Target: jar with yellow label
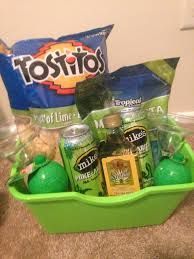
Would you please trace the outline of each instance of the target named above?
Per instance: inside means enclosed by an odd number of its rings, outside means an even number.
[[[140,190],[138,167],[136,160],[136,147],[131,143],[126,140],[123,132],[121,128],[121,122],[122,124],[121,118],[119,113],[114,114],[108,115],[103,118],[104,125],[107,130],[107,137],[105,142],[100,146],[99,153],[102,166],[107,189],[107,194],[112,196],[113,195],[119,195],[129,193]]]

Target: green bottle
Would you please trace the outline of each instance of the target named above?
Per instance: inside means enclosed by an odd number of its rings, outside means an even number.
[[[186,163],[185,157],[180,153],[176,152],[171,158],[167,158],[161,161],[156,168],[154,172],[154,185],[168,185],[179,184],[188,183],[192,182],[192,178],[190,170],[186,167],[185,163]]]
[[[99,150],[99,154],[104,174],[106,185],[107,190],[107,194],[111,196],[134,192],[140,190],[139,176],[139,172],[136,159],[136,147],[126,140],[124,133],[121,128],[122,121],[119,113],[113,113],[115,114],[106,115],[103,119],[103,123],[107,131],[107,137],[105,142],[101,144]]]

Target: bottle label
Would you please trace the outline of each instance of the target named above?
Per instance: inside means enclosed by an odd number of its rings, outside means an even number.
[[[138,173],[135,160],[134,155],[131,154],[129,155],[113,156],[105,158],[102,159],[102,165],[104,173],[107,189],[108,195],[117,195],[134,192],[140,189],[138,177]]]

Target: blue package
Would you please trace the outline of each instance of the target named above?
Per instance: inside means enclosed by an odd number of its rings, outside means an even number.
[[[111,83],[107,84],[112,94],[115,106],[122,110],[124,106],[125,107],[139,106],[146,111],[151,112],[151,114],[155,114],[166,115],[168,111],[168,103],[172,85],[176,70],[179,58],[175,57],[177,58],[172,58],[150,61],[140,64],[121,68],[111,74]],[[149,121],[148,126],[150,143],[152,148],[153,158],[156,167],[161,157],[161,153],[160,146],[158,140],[157,133],[157,129]]]
[[[9,98],[12,109],[17,113],[30,114],[37,123],[44,127],[51,128],[58,128],[70,123],[81,121],[75,104],[75,100],[74,96],[76,84],[86,79],[108,72],[108,68],[106,40],[114,25],[110,25],[105,27],[61,37],[57,39],[48,38],[24,40],[14,44],[11,49],[11,53],[0,53],[0,72],[8,93]]]
[[[116,71],[111,73],[111,84],[109,84],[114,100],[115,106],[130,107],[136,105],[141,105],[142,108],[150,110],[154,112],[166,113],[168,108],[168,102],[171,90],[172,83],[174,78],[179,58],[168,58],[170,59],[165,59],[150,61],[140,64],[121,68]]]

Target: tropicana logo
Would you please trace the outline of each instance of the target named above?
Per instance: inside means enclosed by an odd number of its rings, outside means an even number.
[[[95,51],[79,42],[71,40],[72,41],[60,42],[51,42],[46,44],[38,50],[40,51],[33,55],[26,55],[14,57],[12,61],[14,69],[18,69],[21,74],[24,81],[26,85],[32,84],[34,82],[39,83],[48,86],[52,90],[56,90],[58,94],[73,94],[75,90],[76,83],[80,82],[90,77],[92,77],[98,74],[102,74],[105,70],[105,63],[102,51],[99,46]]]

